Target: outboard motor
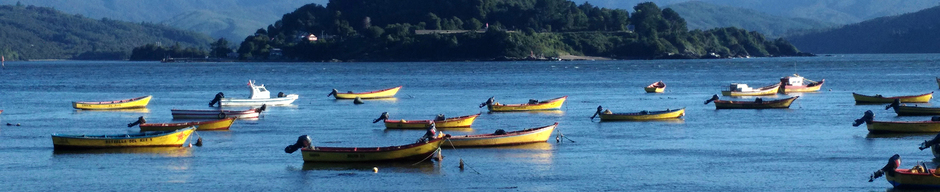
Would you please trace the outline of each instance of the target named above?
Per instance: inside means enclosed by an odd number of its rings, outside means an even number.
[[[446,116],[445,118],[444,114],[438,114],[435,119],[435,121],[441,121],[446,120]]]
[[[328,96],[329,97],[337,94],[338,92],[338,90],[334,89],[331,90],[333,91],[329,93]]]
[[[360,104],[364,104],[364,102],[360,97],[356,97],[353,101],[353,103],[357,105]]]
[[[714,94],[712,98],[705,101],[704,104],[707,104],[713,101],[719,100],[719,98],[717,94]]]
[[[495,95],[494,97],[490,97],[486,102],[480,104],[479,108],[481,108],[485,106],[491,105],[495,103]]]
[[[223,97],[224,99],[224,94],[221,92],[220,92],[216,94],[213,100],[210,101],[209,105],[210,107],[215,105],[215,103],[219,103],[220,108],[221,106],[221,102],[220,102]]]
[[[256,109],[256,112],[260,113],[266,110],[266,104],[263,104],[260,108]]]
[[[281,98],[282,97],[286,97],[286,94],[282,93],[284,92],[279,92],[277,96],[277,97]]]
[[[302,148],[311,148],[311,139],[307,136],[309,135],[303,135],[299,137],[296,143],[292,145],[290,145],[285,148],[285,152],[288,153],[292,153]]]
[[[133,122],[134,123],[130,123],[126,126],[131,127],[132,127],[136,125],[146,123],[146,121],[143,116],[140,116],[137,121]]]
[[[497,129],[494,133],[494,135],[505,135],[506,133],[506,131],[502,129]]]
[[[872,121],[873,119],[874,114],[873,113],[871,110],[869,110],[865,112],[863,117],[859,119],[855,120],[855,121],[853,124],[853,126],[857,127],[863,123],[868,123]]]
[[[896,109],[900,106],[900,99],[895,99],[890,105],[886,106],[885,110],[887,110],[893,107]]]
[[[389,118],[388,112],[383,112],[380,116],[380,117],[374,120],[373,123],[376,123],[380,121],[385,120]]]
[[[597,110],[594,115],[592,115],[591,119],[593,120],[594,118],[602,112],[603,108],[602,106],[598,106]]]
[[[930,140],[925,140],[918,149],[923,150],[931,147],[935,145],[940,144],[940,134],[939,134]]]
[[[869,182],[873,182],[873,180],[878,178],[885,174],[887,174],[893,176],[896,170],[900,165],[900,157],[897,153],[891,157],[886,165],[881,169],[874,172],[870,177],[870,178]]]
[[[540,102],[537,100],[533,99],[529,99],[528,104],[537,104]]]
[[[762,98],[759,97],[755,99],[755,103],[758,103],[759,104],[763,102]]]

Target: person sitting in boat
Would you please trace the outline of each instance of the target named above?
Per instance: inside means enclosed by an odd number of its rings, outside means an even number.
[[[420,138],[418,142],[420,143],[423,142],[427,142],[432,140],[436,138],[437,134],[437,132],[436,127],[434,122],[431,122],[431,124],[427,130],[425,135],[424,135]]]
[[[438,114],[434,120],[437,121],[442,121],[447,119],[445,117],[444,114]]]

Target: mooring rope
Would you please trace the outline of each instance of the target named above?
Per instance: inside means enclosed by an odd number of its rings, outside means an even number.
[[[458,153],[455,152],[455,153],[464,165],[465,166],[469,168],[473,171],[478,174],[482,174],[476,170],[468,165],[464,162],[462,160],[462,156],[458,155],[460,154]],[[452,141],[447,138],[447,142],[450,143],[450,144],[455,151],[457,151],[456,147],[453,145]]]

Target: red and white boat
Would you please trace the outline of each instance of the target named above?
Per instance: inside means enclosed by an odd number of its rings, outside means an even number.
[[[231,117],[242,119],[258,118],[261,112],[265,110],[266,106],[264,104],[262,107],[245,110],[237,111],[239,110],[191,110],[171,109],[172,115],[174,119],[223,119]]]

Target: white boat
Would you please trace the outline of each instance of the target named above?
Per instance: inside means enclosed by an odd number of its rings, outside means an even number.
[[[252,118],[258,118],[261,112],[265,110],[266,106],[265,104],[259,108],[254,108],[246,110],[241,111],[233,110],[191,110],[171,109],[171,112],[174,119],[223,119],[233,117],[241,119]]]
[[[215,102],[219,102],[221,106],[249,106],[272,105],[288,105],[295,101],[300,96],[296,94],[283,94],[283,92],[279,93],[277,98],[271,98],[270,93],[263,85],[256,85],[254,81],[250,80],[249,81],[248,85],[251,90],[250,98],[246,99],[242,98],[224,98],[224,94],[220,93],[216,95],[216,97],[210,104],[211,107]]]

